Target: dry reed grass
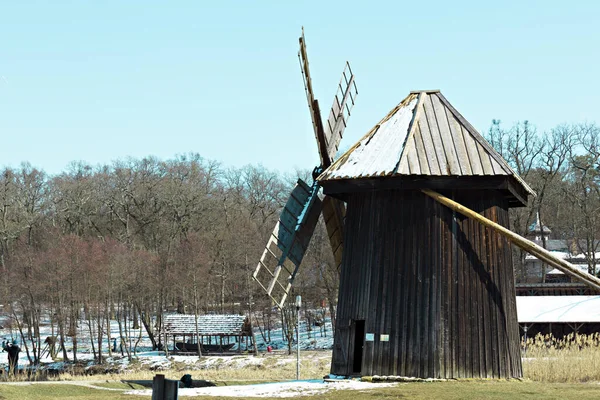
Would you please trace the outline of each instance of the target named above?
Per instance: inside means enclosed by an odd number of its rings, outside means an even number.
[[[595,333],[590,335],[569,334],[562,339],[557,339],[551,335],[538,335],[533,338],[528,338],[524,344],[523,365],[525,378],[535,381],[565,383],[600,382],[600,334]]]
[[[193,364],[175,361],[171,361],[171,368],[163,371],[150,369],[139,362],[133,362],[126,371],[120,373],[93,375],[63,373],[55,377],[44,377],[39,380],[77,381],[82,380],[107,380],[111,381],[130,380],[150,380],[158,373],[164,373],[168,378],[178,379],[185,374],[191,374],[193,378],[227,382],[278,381],[295,379],[295,355],[281,355],[215,357],[204,357]],[[550,335],[528,338],[523,354],[524,377],[532,381],[552,383],[573,383],[600,382],[600,333],[589,335],[571,334],[562,339],[557,339]],[[302,353],[301,366],[301,379],[317,379],[329,374],[331,351],[308,351]],[[26,380],[26,376],[18,376],[7,379],[11,381]]]
[[[133,363],[128,370],[120,373],[89,376],[90,375],[74,375],[67,373],[61,374],[50,380],[58,380],[65,381],[98,379],[109,380],[151,380],[157,373],[161,373],[170,379],[179,379],[185,374],[190,374],[195,379],[203,379],[213,381],[276,381],[291,380],[296,378],[296,362],[295,355],[265,355],[256,357],[251,356],[205,357],[193,364],[173,361],[170,368],[166,370],[151,370],[138,363]],[[331,352],[303,352],[301,359],[301,379],[316,379],[321,378],[329,373],[330,366]]]

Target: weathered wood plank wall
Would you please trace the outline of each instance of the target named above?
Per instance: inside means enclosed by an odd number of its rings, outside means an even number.
[[[418,191],[400,190],[386,190],[349,194],[336,329],[331,373],[341,375],[393,375],[444,378],[501,378],[522,376],[514,284],[510,246],[506,239],[476,222],[456,214]],[[508,202],[500,191],[462,191],[443,193],[503,225],[508,226]],[[355,346],[364,346],[359,371],[354,368]],[[355,339],[356,321],[365,320],[365,336]],[[388,341],[380,335],[390,335]]]

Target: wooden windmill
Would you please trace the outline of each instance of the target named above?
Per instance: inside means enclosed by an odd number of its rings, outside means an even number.
[[[311,187],[299,178],[283,210],[254,273],[253,277],[279,307],[283,306],[292,286],[295,277],[318,220],[319,214],[323,215],[337,268],[341,264],[343,248],[343,221],[345,210],[344,203],[330,196],[324,196],[323,201],[319,197],[319,187],[316,180]],[[347,61],[325,126],[323,125],[318,101],[314,97],[304,35],[304,31],[299,39],[300,49],[298,54],[309,108],[319,153],[321,164],[314,169],[312,177],[315,177],[332,164],[358,93],[353,74]]]
[[[323,203],[334,204],[329,212],[323,205],[324,216],[335,215],[334,232],[343,231],[343,250],[341,255],[339,295],[331,372],[337,375],[357,375],[410,376],[428,378],[506,378],[522,376],[520,347],[510,243],[515,244],[556,268],[599,289],[600,280],[579,270],[540,247],[509,230],[508,208],[523,206],[534,192],[438,90],[413,91],[357,143],[319,174],[312,188],[303,188],[304,198],[297,195],[299,184],[289,200],[254,276],[265,270],[268,257],[280,260],[274,269],[267,269],[271,284],[263,285],[270,295],[277,285],[284,289],[283,303],[299,264],[296,251],[302,255],[318,217],[318,186],[322,187],[326,196]],[[287,282],[278,281],[286,263],[286,254],[294,265]],[[284,224],[296,228],[292,239]],[[332,241],[334,252],[342,240],[337,238]],[[335,210],[342,210],[345,201],[346,212],[336,214]],[[295,207],[301,211],[290,212]]]
[[[583,273],[540,247],[508,230],[508,208],[526,205],[528,196],[535,195],[532,190],[438,90],[412,92],[356,144],[317,178],[325,193],[346,202],[344,246],[331,373],[342,375],[393,375],[441,378],[499,378],[522,377],[522,370],[511,251],[511,242],[567,273],[596,287],[600,287],[600,279]]]

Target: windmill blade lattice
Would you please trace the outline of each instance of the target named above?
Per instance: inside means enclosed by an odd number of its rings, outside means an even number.
[[[325,129],[322,123],[318,101],[315,99],[309,67],[304,32],[299,40],[300,44],[300,49],[298,55],[306,93],[308,105],[318,146],[321,162],[321,166],[324,170],[332,163],[339,147],[347,122],[355,103],[358,93],[354,75],[348,62],[347,61],[343,71],[329,115]]]
[[[327,122],[325,133],[325,140],[328,156],[332,162],[338,150],[347,122],[355,103],[358,92],[355,81],[355,77],[347,61],[342,75]]]
[[[253,277],[279,307],[283,307],[312,236],[322,208],[322,203],[318,196],[319,188],[316,183],[311,187],[299,179],[284,208],[253,275]]]
[[[320,212],[323,215],[338,272],[342,261],[345,206],[343,202],[327,195],[322,203],[318,196],[319,185],[316,179],[311,188],[303,181],[299,180],[284,208],[253,275],[254,278],[279,307],[283,307],[307,247],[313,234]],[[325,128],[320,113],[319,104],[314,95],[303,30],[299,39],[300,49],[298,54],[307,100],[319,153],[321,164],[312,172],[315,179],[326,168],[332,164],[358,93],[350,65],[346,62],[334,99]]]

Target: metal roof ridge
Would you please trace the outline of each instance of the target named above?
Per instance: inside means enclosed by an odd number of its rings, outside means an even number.
[[[406,154],[406,148],[407,144],[412,136],[414,136],[415,126],[416,126],[415,121],[417,121],[419,116],[419,110],[422,105],[424,97],[429,93],[422,91],[418,93],[417,102],[413,110],[413,114],[408,128],[408,132],[402,145],[402,150],[395,167],[389,175],[392,176],[397,174],[400,165],[403,158]],[[412,91],[411,94],[415,94]]]
[[[409,93],[411,94],[430,93],[439,93],[440,91],[440,89],[433,89],[429,90],[414,90]]]

